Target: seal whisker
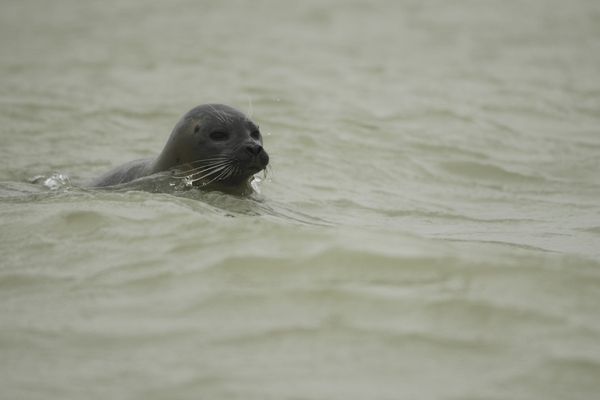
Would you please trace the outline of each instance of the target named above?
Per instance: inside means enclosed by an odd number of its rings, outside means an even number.
[[[250,119],[253,117],[253,111],[252,100],[250,96],[247,96],[248,104],[248,109],[246,113]]]
[[[228,172],[231,166],[229,166],[224,172],[214,179],[223,180],[227,178],[227,176]]]
[[[218,110],[216,111],[219,116],[223,122],[227,124],[230,120],[230,119],[229,115],[222,110]]]
[[[224,159],[226,160],[221,160],[210,162],[205,163],[201,165],[191,168],[190,171],[193,171],[214,166],[226,164],[233,162],[229,159]]]
[[[219,157],[203,159],[194,161],[188,163],[186,163],[191,165],[196,164],[201,164],[213,162],[218,161],[225,161],[230,160],[230,157],[222,156],[224,157]]]
[[[175,172],[173,175],[176,177],[190,176],[212,170],[227,166],[230,162],[218,162],[220,163],[216,163],[195,168],[191,169],[187,171],[183,171]]]
[[[181,168],[185,166],[189,166],[193,167],[189,170],[195,170],[222,164],[231,162],[231,160],[229,159],[224,159],[222,160],[218,160],[207,162],[201,163],[186,163],[173,167],[173,169]]]
[[[231,164],[228,168],[228,171],[225,177],[222,178],[225,179],[226,179],[232,176],[234,172],[236,167],[235,166]]]
[[[227,119],[225,114],[220,110],[218,110],[215,106],[211,105],[210,107],[217,119],[225,124],[229,123],[228,122],[228,119]]]
[[[215,180],[223,180],[227,179],[233,175],[233,173],[237,167],[236,165],[232,165],[234,164],[232,163],[227,166],[225,171],[214,179],[207,183],[207,184],[212,182]]]
[[[175,175],[186,176],[195,174],[211,170],[218,167],[226,166],[230,162],[221,162],[203,165],[195,168],[191,168],[187,170],[180,168],[174,168],[172,174]]]
[[[203,175],[196,177],[188,176],[183,179],[187,178],[189,183],[192,184],[199,181],[203,180],[211,176],[218,174],[217,177],[220,176],[227,167],[221,167],[217,169],[209,172],[208,172]],[[205,185],[208,184],[207,182]]]
[[[209,176],[220,172],[220,174],[215,176],[207,182],[202,182],[203,186],[206,186],[213,182],[222,178],[227,169],[227,167],[222,167],[222,168],[215,171],[213,171],[199,178],[193,179],[190,181],[192,184],[208,177]]]
[[[221,181],[227,179],[228,175],[229,177],[229,172],[231,168],[231,165],[228,165],[224,170],[222,174],[217,177],[217,179]]]

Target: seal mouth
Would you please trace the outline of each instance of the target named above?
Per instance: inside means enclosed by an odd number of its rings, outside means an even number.
[[[255,173],[263,169],[267,166],[268,162],[261,159],[257,157],[249,163],[246,167],[248,171],[253,171],[253,173]]]
[[[246,160],[239,160],[240,165],[246,174],[252,175],[266,168],[269,162],[269,157],[265,151],[261,147],[261,151]]]

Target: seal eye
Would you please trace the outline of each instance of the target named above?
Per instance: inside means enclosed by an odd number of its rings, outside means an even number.
[[[229,138],[229,134],[227,132],[219,131],[214,131],[209,134],[209,137],[214,141],[225,141]]]
[[[257,130],[250,132],[250,135],[253,139],[258,140],[260,137],[260,132]]]

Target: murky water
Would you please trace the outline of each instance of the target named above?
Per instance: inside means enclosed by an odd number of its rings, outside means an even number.
[[[0,222],[0,398],[15,399],[592,399],[600,392],[600,5],[597,1],[262,1],[4,1],[0,5]],[[247,198],[202,192],[153,193],[136,190],[88,190],[84,182],[123,162],[158,154],[177,119],[194,105],[217,101],[239,107],[260,124],[273,165],[258,194]],[[58,172],[68,177],[52,191],[40,182]]]

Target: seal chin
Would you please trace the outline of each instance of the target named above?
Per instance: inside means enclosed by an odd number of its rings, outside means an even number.
[[[265,169],[266,168],[266,164],[255,162],[246,165],[241,168],[240,177],[244,179],[248,179],[253,175]]]

